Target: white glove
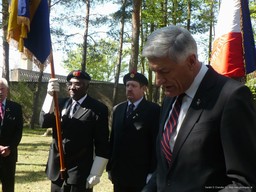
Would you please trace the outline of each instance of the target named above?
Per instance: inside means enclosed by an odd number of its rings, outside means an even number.
[[[47,93],[52,96],[53,96],[53,92],[56,91],[54,92],[59,92],[60,88],[59,87],[58,78],[51,78],[49,81],[47,88]]]
[[[54,91],[58,91],[59,93],[59,86],[58,79],[56,78],[51,78],[49,81],[47,88],[47,94],[42,107],[42,111],[45,113],[53,113],[54,111],[54,106],[53,93]]]
[[[152,174],[148,174],[146,179],[146,183],[148,183],[152,176]]]
[[[100,177],[101,177],[104,170],[108,161],[108,159],[102,157],[96,156],[93,163],[90,174],[87,179],[86,188],[92,188],[92,187],[100,182]]]
[[[89,188],[90,189],[94,186],[100,182],[100,177],[95,175],[92,175],[90,174],[87,179],[86,188],[88,189]]]

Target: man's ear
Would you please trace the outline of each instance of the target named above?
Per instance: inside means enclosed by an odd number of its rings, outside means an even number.
[[[197,62],[197,56],[194,54],[190,54],[187,58],[186,62],[187,62],[188,65],[190,70],[193,70]]]
[[[142,87],[144,92],[148,91],[147,90],[147,86],[143,85]]]

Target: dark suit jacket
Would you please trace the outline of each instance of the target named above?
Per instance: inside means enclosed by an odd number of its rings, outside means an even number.
[[[167,117],[172,102],[172,98],[167,98],[164,103],[160,123],[160,130],[157,145],[157,155],[158,165],[157,170],[148,185],[144,188],[143,192],[188,192],[217,191],[221,190],[226,191],[243,191],[246,187],[249,192],[252,188],[242,186],[253,186],[255,191],[256,180],[256,111],[253,105],[252,95],[247,87],[238,82],[219,75],[210,68],[201,83],[193,100],[178,134],[174,148],[171,167],[168,168],[162,152],[160,148],[160,142],[164,128],[164,123]]]
[[[6,146],[10,146],[10,148],[11,152],[9,156],[5,157],[0,157],[0,167],[3,166],[7,166],[7,164],[14,166],[15,166],[17,159],[17,148],[21,140],[22,136],[23,124],[22,107],[18,103],[8,100],[6,100],[5,113],[3,122],[0,125],[0,145]]]
[[[108,110],[105,105],[87,95],[87,96],[72,118],[69,117],[69,114],[71,106],[71,99],[65,99],[59,102],[61,114],[62,141],[63,145],[65,166],[67,170],[67,181],[71,184],[85,184],[88,176],[90,172],[93,161],[94,154],[104,158],[109,158],[109,139],[108,116]],[[53,181],[57,180],[59,178],[60,168],[59,156],[57,144],[57,136],[55,126],[55,118],[53,114],[42,114],[44,117],[41,123],[43,127],[53,127],[53,140],[50,148],[46,172],[49,179]]]
[[[112,181],[115,185],[116,184],[123,186],[136,187],[145,185],[147,175],[155,170],[156,162],[155,145],[158,128],[160,108],[157,104],[150,102],[143,98],[143,99],[127,120],[126,121],[127,102],[124,102],[118,105],[114,108],[112,126],[111,136],[110,140],[111,144],[111,158],[107,166],[107,170],[111,171]]]

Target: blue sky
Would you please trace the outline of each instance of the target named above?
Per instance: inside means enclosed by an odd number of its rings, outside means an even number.
[[[207,58],[208,50],[208,45],[207,38],[208,34],[204,34],[202,35],[198,35],[194,36],[196,39],[198,44],[199,52],[199,57],[200,61],[206,62]],[[53,51],[55,74],[60,75],[67,75],[68,71],[67,70],[63,68],[63,64],[62,60],[65,58],[65,54],[63,52],[59,51]],[[10,48],[10,69],[19,68],[26,69],[26,66],[22,65],[21,62],[21,53],[19,53],[15,47],[11,45]],[[109,14],[113,12],[118,9],[118,7],[112,3],[107,3],[98,7],[91,9],[91,15],[104,14]],[[45,73],[50,73],[50,66],[46,66]],[[104,26],[96,30],[103,31],[108,29]],[[56,11],[61,11],[58,6],[58,10],[54,10],[52,13],[58,14],[58,12]],[[38,71],[38,69],[34,64],[33,66],[33,70]],[[53,50],[57,50],[57,46],[59,45],[53,45]],[[1,54],[2,49],[0,49],[0,58],[2,61],[2,52]],[[82,34],[78,36],[83,36],[83,30],[79,31],[78,32]],[[0,68],[0,74],[2,74],[2,68],[1,63]],[[82,41],[82,38],[79,38],[79,40],[74,40],[77,41]],[[104,36],[104,33],[102,33],[102,36]],[[77,28],[76,31],[77,32]]]
[[[21,55],[17,49],[13,44],[10,44],[10,70],[16,68],[26,69],[26,66],[22,64]],[[63,52],[59,51],[55,51],[53,52],[54,62],[55,74],[62,75],[67,75],[68,71],[63,67],[63,63],[62,61],[65,56]],[[98,6],[90,10],[92,15],[97,14],[109,14],[113,12],[117,9],[117,6],[113,5],[113,3],[106,3],[106,4]],[[44,72],[46,73],[50,73],[50,66],[47,66]],[[0,67],[0,74],[2,74],[3,65],[1,61]],[[0,48],[0,59],[3,60],[2,55],[2,48]],[[53,11],[52,13],[57,14],[59,13],[56,11],[61,11],[58,6],[58,10]],[[108,29],[103,26],[103,27],[99,29],[97,29],[103,31]],[[33,65],[33,70],[38,71],[38,70],[37,66]],[[80,31],[82,37],[83,33],[83,30]],[[0,31],[0,36],[2,36],[2,31]],[[53,44],[53,49],[54,51],[54,46],[58,46]],[[0,46],[2,47],[2,43]],[[101,34],[104,35],[104,34],[105,33]],[[82,39],[81,37],[80,40]]]

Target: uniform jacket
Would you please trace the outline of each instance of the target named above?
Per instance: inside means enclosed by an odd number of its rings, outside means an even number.
[[[145,185],[147,175],[155,170],[156,162],[155,145],[159,124],[159,118],[160,108],[157,104],[150,102],[143,98],[143,99],[138,106],[129,117],[130,118],[126,119],[126,114],[128,102],[124,102],[118,105],[114,108],[112,126],[111,136],[110,140],[111,144],[111,158],[107,166],[107,170],[111,171],[112,181],[114,184],[118,184],[124,186],[130,186],[128,187],[136,186],[136,187]]]
[[[1,124],[0,122],[0,145],[7,146],[9,146],[11,151],[10,155],[7,157],[1,157],[0,155],[0,166],[5,166],[6,163],[13,163],[15,164],[17,160],[17,148],[21,140],[22,136],[23,124],[22,107],[18,103],[8,100],[6,100],[5,111],[4,118],[2,122]]]
[[[77,110],[72,118],[69,117],[69,114],[71,106],[71,98],[59,102],[61,114],[61,122],[62,138],[64,157],[64,162],[67,172],[66,177],[68,183],[73,184],[80,184],[85,183],[91,169],[94,155],[105,158],[109,158],[109,139],[108,116],[108,110],[105,105],[87,95],[87,96],[83,102]],[[46,171],[48,178],[53,181],[57,180],[59,178],[60,168],[60,164],[57,143],[57,138],[55,126],[55,118],[53,114],[42,114],[44,117],[42,122],[42,127],[53,127],[53,140],[50,148]]]
[[[170,168],[168,168],[162,152],[160,148],[160,142],[164,128],[164,124],[169,112],[173,98],[167,98],[164,103],[160,123],[160,130],[157,143],[157,155],[158,165],[157,170],[148,185],[144,188],[143,192],[191,192],[214,191],[230,191],[234,192],[241,191],[255,191],[256,181],[256,112],[253,102],[252,96],[248,88],[236,81],[217,74],[211,67],[206,74],[198,89],[179,131],[173,151],[172,162]]]

